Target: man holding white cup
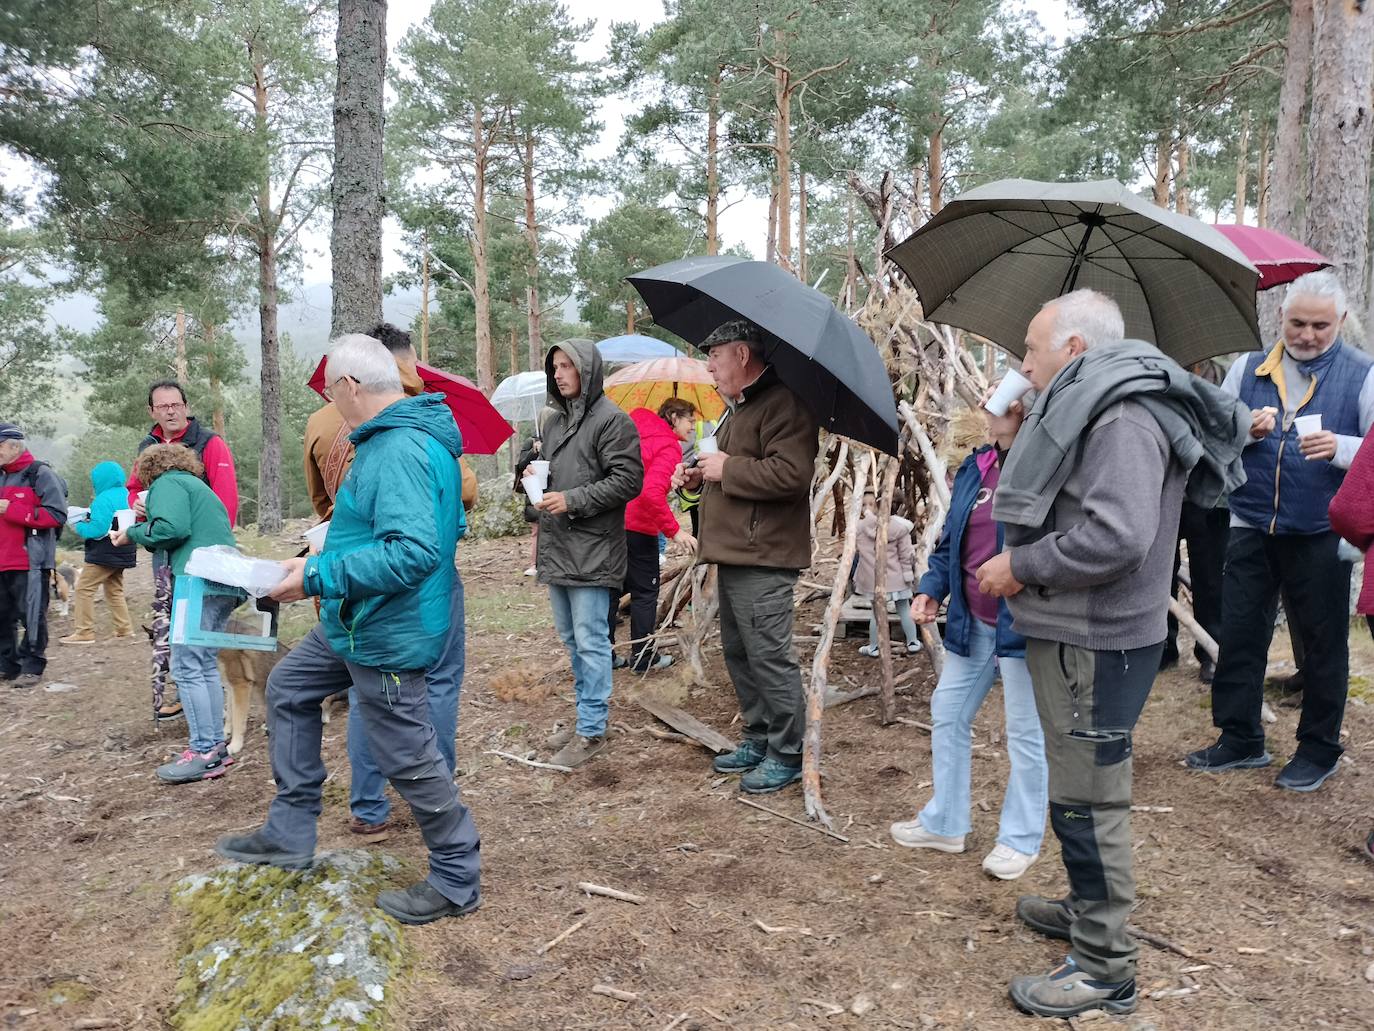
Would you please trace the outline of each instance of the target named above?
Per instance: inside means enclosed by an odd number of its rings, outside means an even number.
[[[1251,442],[1243,455],[1248,481],[1230,497],[1231,525],[1223,592],[1219,658],[1212,688],[1213,723],[1221,732],[1217,743],[1187,756],[1189,768],[1214,772],[1270,766],[1261,717],[1264,676],[1280,590],[1294,603],[1288,609],[1290,632],[1304,645],[1304,688],[1296,754],[1277,777],[1275,786],[1299,792],[1314,791],[1337,770],[1342,748],[1339,739],[1348,685],[1348,637],[1350,564],[1338,557],[1338,536],[1330,530],[1327,509],[1374,418],[1374,359],[1339,339],[1347,310],[1345,293],[1333,272],[1323,270],[1300,277],[1289,286],[1283,308],[1283,338],[1270,352],[1247,355],[1233,365],[1222,386],[1252,408]]]

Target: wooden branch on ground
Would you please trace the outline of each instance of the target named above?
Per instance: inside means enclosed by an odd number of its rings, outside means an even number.
[[[789,816],[755,802],[742,796],[737,796],[736,800],[740,803],[801,827],[814,831],[848,844],[850,839],[845,836],[825,827],[818,826],[812,823]]]
[[[664,723],[717,754],[733,751],[735,746],[731,740],[684,711],[667,703],[641,693],[635,693],[630,697],[634,703]]]
[[[595,895],[638,905],[646,901],[647,897],[626,892],[616,889],[587,882],[578,882],[575,887],[589,895]]]
[[[833,824],[824,807],[820,780],[821,734],[831,652],[842,607],[850,569],[856,549],[858,516],[869,471],[869,454],[860,454],[855,461],[854,482],[844,540],[822,626],[822,638],[814,655],[811,676],[806,686],[807,717],[803,745],[802,785],[807,815],[830,828]]]
[[[639,997],[637,993],[621,990],[604,984],[596,984],[590,989],[591,993],[625,1002],[633,1002],[638,1001]]]
[[[565,766],[531,760],[506,752],[494,750],[490,750],[485,753],[494,755],[513,762],[534,768],[566,773],[572,773],[574,769]]]
[[[875,684],[850,691],[839,691],[832,689],[827,691],[824,706],[827,710],[854,701],[879,695],[881,688]],[[894,689],[894,694],[908,694],[913,689],[908,685],[896,685]]]
[[[583,927],[591,920],[591,916],[588,915],[565,930],[554,938],[537,949],[537,955],[543,955],[562,942],[574,933]]]
[[[813,931],[808,927],[784,925],[776,926],[766,924],[762,920],[755,918],[754,925],[767,934],[794,933],[800,934],[806,936],[813,936]]]
[[[1217,643],[1186,608],[1176,598],[1171,598],[1169,602],[1169,611],[1179,623],[1191,633],[1196,641],[1208,655],[1213,663],[1218,662],[1219,652],[1219,647]]]
[[[901,724],[915,727],[929,733],[933,733],[933,726],[920,721],[915,720],[903,717],[896,717],[896,722]]]
[[[1184,958],[1196,961],[1198,957],[1195,953],[1169,939],[1134,925],[1127,925],[1126,932],[1162,951],[1171,952]]]

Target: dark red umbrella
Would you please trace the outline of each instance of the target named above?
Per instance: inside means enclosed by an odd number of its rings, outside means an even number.
[[[417,362],[416,370],[424,385],[425,391],[442,394],[454,417],[461,434],[464,454],[494,454],[504,442],[514,434],[514,430],[498,412],[472,381],[464,377],[447,373]],[[322,358],[308,382],[309,387],[324,397],[326,356]]]
[[[1303,274],[1332,266],[1332,262],[1321,254],[1276,231],[1260,227],[1244,225],[1217,224],[1213,226],[1230,240],[1261,272],[1257,290],[1262,291],[1291,282]]]

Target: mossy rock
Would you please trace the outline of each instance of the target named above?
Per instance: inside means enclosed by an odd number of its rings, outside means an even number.
[[[348,850],[322,853],[308,872],[287,871],[265,866],[229,865],[209,874],[186,877],[173,888],[172,901],[182,920],[182,951],[174,1005],[167,1022],[181,1031],[260,1031],[379,1029],[386,1026],[387,985],[403,964],[404,948],[399,925],[374,906],[376,892],[401,880],[402,863],[383,853]]]

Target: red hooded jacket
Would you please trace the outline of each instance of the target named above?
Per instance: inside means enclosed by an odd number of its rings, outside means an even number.
[[[641,407],[629,413],[639,433],[644,474],[641,492],[627,504],[625,515],[625,530],[655,536],[661,532],[671,539],[682,529],[667,501],[672,475],[677,464],[682,461],[681,442],[666,422],[650,409]]]
[[[37,530],[54,530],[62,525],[62,520],[55,515],[52,506],[61,503],[61,498],[42,498],[32,485],[29,476],[20,475],[36,460],[26,449],[13,462],[0,468],[0,498],[9,501],[6,511],[0,517],[0,571],[28,571],[31,564],[26,542],[31,532]]]
[[[1374,433],[1365,437],[1329,507],[1329,518],[1333,530],[1361,551],[1367,553],[1374,542]],[[1374,614],[1374,561],[1366,554],[1363,582],[1356,610],[1363,615]]]

